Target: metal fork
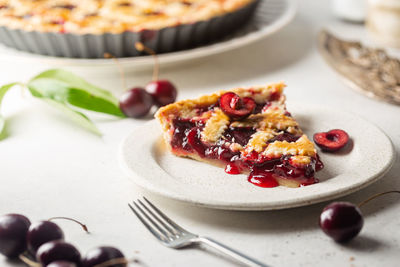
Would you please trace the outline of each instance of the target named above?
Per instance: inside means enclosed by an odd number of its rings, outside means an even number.
[[[164,245],[171,248],[177,249],[189,246],[194,244],[198,244],[202,243],[214,248],[226,255],[243,264],[249,266],[257,266],[268,267],[268,266],[260,262],[245,255],[238,251],[228,247],[210,238],[197,235],[190,232],[184,229],[169,218],[147,199],[143,197],[145,203],[138,199],[137,201],[133,201],[133,205],[127,203],[130,208],[138,218],[153,235]]]

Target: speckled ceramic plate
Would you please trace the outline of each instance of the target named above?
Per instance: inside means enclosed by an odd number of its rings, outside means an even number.
[[[378,128],[369,122],[353,114],[330,110],[325,107],[307,107],[307,105],[296,105],[289,104],[288,109],[299,123],[306,134],[310,137],[316,132],[339,128],[346,130],[352,138],[352,145],[346,147],[345,151],[333,154],[319,152],[321,159],[326,167],[315,175],[320,179],[320,183],[300,188],[277,187],[273,188],[260,188],[248,182],[246,175],[227,175],[223,169],[189,159],[175,157],[166,150],[162,142],[161,129],[156,121],[152,121],[133,131],[121,145],[120,156],[121,165],[135,183],[152,192],[170,198],[191,203],[196,205],[222,209],[239,210],[266,210],[281,209],[302,206],[333,199],[356,191],[379,180],[390,168],[394,159],[394,150],[390,139]]]

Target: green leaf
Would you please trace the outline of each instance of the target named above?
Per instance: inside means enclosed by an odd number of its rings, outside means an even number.
[[[43,72],[31,79],[31,81],[36,79],[45,78],[50,78],[56,80],[62,81],[69,84],[72,87],[81,88],[91,93],[99,95],[103,95],[105,97],[110,97],[110,100],[115,100],[115,102],[118,102],[109,91],[100,88],[96,86],[89,83],[80,77],[70,72],[64,70],[58,69],[52,69]]]
[[[36,97],[42,98],[46,98],[50,99],[84,109],[108,114],[121,117],[126,117],[119,108],[120,107],[107,99],[100,96],[94,95],[80,88],[75,88],[66,83],[61,81],[48,78],[39,78],[29,82],[28,87],[32,94]]]
[[[80,112],[74,110],[64,104],[51,99],[42,98],[42,100],[64,112],[69,118],[78,124],[92,132],[100,136],[102,135],[101,133],[95,125],[87,116]]]
[[[1,104],[2,100],[4,96],[10,88],[20,83],[16,82],[13,82],[15,83],[11,83],[1,86],[0,89],[0,106]]]
[[[8,91],[10,89],[14,86],[20,83],[15,82],[13,83],[7,84],[1,87],[0,88],[0,107],[1,109],[1,104],[4,96]],[[5,125],[5,121],[2,115],[0,113],[0,134],[1,134],[3,130]]]
[[[74,74],[60,69],[52,69],[44,72],[31,79],[27,86],[33,95],[37,97],[53,99],[53,100],[75,106],[80,108],[122,117],[126,117],[125,116],[120,109],[118,99],[114,97],[111,93],[87,82]]]

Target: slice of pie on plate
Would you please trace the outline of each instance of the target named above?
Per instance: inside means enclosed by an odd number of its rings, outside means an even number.
[[[171,152],[178,156],[186,157],[224,167],[226,172],[232,174],[249,173],[248,181],[262,187],[274,187],[280,185],[291,187],[305,186],[319,182],[314,176],[316,171],[322,169],[323,165],[319,158],[314,145],[302,131],[298,124],[286,109],[283,92],[284,84],[278,83],[266,86],[245,88],[237,88],[227,91],[222,90],[213,94],[202,96],[196,99],[179,101],[159,109],[155,116],[160,123],[164,132],[164,139]]]

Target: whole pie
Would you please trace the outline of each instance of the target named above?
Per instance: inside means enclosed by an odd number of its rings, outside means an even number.
[[[179,101],[159,109],[155,116],[159,121],[163,129],[165,141],[171,152],[177,156],[186,157],[224,167],[226,172],[232,174],[249,173],[248,180],[255,185],[263,187],[274,187],[280,185],[291,187],[305,186],[316,183],[315,172],[323,168],[323,165],[319,158],[314,145],[302,131],[299,125],[286,109],[283,82],[260,87],[238,88],[227,91],[220,91],[210,95],[202,96],[196,99]]]
[[[199,21],[203,21],[235,11],[254,1],[253,0],[133,0],[21,0],[0,0],[0,25],[15,29],[21,29],[27,31],[54,32],[85,34],[121,33],[127,31],[138,32],[144,30],[153,30],[186,24],[192,24]]]

